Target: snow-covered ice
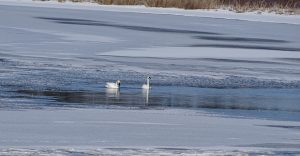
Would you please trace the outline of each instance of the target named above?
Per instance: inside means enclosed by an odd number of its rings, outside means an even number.
[[[46,58],[75,59],[76,64],[99,67],[99,63],[104,66],[100,70],[123,72],[127,73],[133,71],[147,75],[151,74],[170,75],[178,77],[187,75],[194,76],[198,79],[206,79],[212,82],[216,79],[223,79],[225,84],[226,78],[234,77],[240,84],[234,82],[220,87],[242,86],[253,87],[283,87],[275,84],[284,83],[289,87],[299,87],[299,53],[300,49],[299,26],[291,21],[300,21],[298,15],[250,15],[255,18],[259,17],[265,20],[259,20],[241,19],[246,14],[232,14],[207,12],[215,16],[207,16],[200,13],[196,16],[185,16],[174,13],[160,14],[155,10],[168,11],[164,9],[133,7],[100,6],[93,4],[81,4],[49,2],[13,1],[1,0],[1,36],[7,36],[1,39],[1,53],[10,55]],[[187,14],[198,11],[172,10]],[[269,16],[280,19],[266,22]],[[223,14],[234,17],[230,18],[222,17]],[[245,85],[244,81],[252,82]],[[211,87],[210,83],[205,85],[207,87]],[[292,18],[290,22],[284,20]],[[192,82],[189,86],[196,86]],[[160,70],[155,69],[160,66]],[[263,86],[260,84],[268,84]]]
[[[5,154],[6,149],[10,149],[11,153],[21,151],[20,154],[31,153],[31,151],[26,149],[36,149],[32,152],[45,152],[45,148],[49,148],[48,152],[54,153],[63,150],[78,150],[83,149],[88,153],[106,153],[105,148],[110,149],[117,154],[131,150],[140,150],[140,154],[163,152],[164,148],[167,155],[172,155],[172,152],[182,149],[181,153],[201,154],[201,152],[206,153],[222,153],[220,152],[241,154],[258,152],[275,153],[279,151],[284,151],[297,152],[299,148],[299,122],[261,120],[257,119],[229,118],[218,117],[213,114],[209,114],[203,111],[179,110],[175,109],[171,110],[122,110],[100,109],[73,109],[69,110],[58,110],[54,111],[44,110],[12,111],[1,111],[0,118],[1,123],[0,128],[1,132],[0,137],[0,154]],[[21,149],[25,149],[22,153]]]

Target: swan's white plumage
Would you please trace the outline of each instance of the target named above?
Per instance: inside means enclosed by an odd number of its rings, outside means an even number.
[[[151,89],[150,82],[151,77],[147,77],[147,83],[142,85],[142,88],[145,89]]]
[[[150,85],[144,84],[142,86],[143,89],[150,89],[152,87],[148,86]]]
[[[107,82],[105,86],[106,88],[115,89],[119,89],[120,87],[120,80],[116,81],[115,83],[111,82]]]

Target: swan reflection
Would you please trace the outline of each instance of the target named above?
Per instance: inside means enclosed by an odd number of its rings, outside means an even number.
[[[148,105],[149,101],[149,94],[150,90],[148,89],[143,89],[142,94],[143,92],[143,96],[145,100],[145,104]]]
[[[119,98],[120,96],[120,90],[118,89],[106,88],[106,97],[113,98]]]

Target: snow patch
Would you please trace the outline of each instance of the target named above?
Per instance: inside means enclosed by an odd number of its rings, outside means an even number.
[[[255,50],[243,49],[221,48],[202,48],[200,49],[196,47],[158,47],[154,48],[150,48],[136,49],[128,50],[114,51],[97,54],[100,55],[116,56],[139,57],[149,57],[172,58],[217,58],[221,59],[232,58],[284,58],[300,58],[300,53],[298,52],[283,51],[267,50]]]

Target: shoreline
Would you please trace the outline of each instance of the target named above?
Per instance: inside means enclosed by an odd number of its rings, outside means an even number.
[[[81,10],[86,10],[97,11],[97,10],[113,12],[139,13],[159,15],[164,15],[181,16],[194,17],[217,18],[224,19],[237,20],[259,22],[265,22],[276,23],[289,24],[300,25],[300,15],[293,15],[279,14],[264,12],[260,14],[256,12],[252,12],[238,13],[232,11],[220,9],[206,10],[205,9],[187,10],[175,8],[161,8],[147,7],[139,5],[134,6],[134,5],[130,6],[126,5],[100,5],[96,3],[86,2],[81,2],[77,3],[73,2],[67,2],[45,1],[18,0],[0,0],[0,5],[17,6],[37,7],[44,8],[70,9]]]

